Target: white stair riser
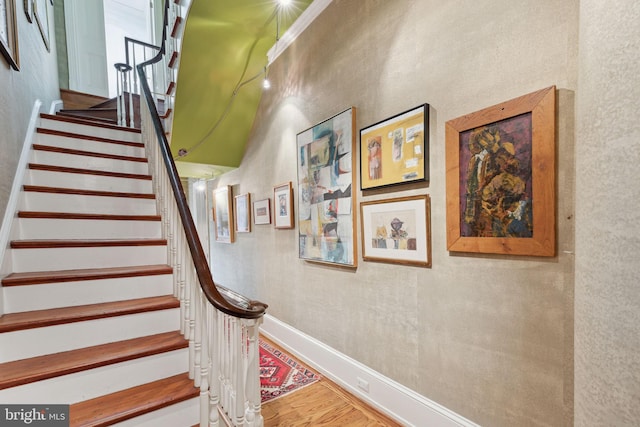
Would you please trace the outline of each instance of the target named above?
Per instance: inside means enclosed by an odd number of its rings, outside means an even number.
[[[110,154],[143,157],[145,156],[145,151],[143,147],[132,146],[114,143],[84,139],[58,135],[54,135],[41,133],[36,133],[35,144],[37,144],[88,151]]]
[[[199,424],[199,398],[194,398],[152,412],[147,414],[124,421],[113,425],[115,427],[164,427],[191,426]]]
[[[0,334],[0,363],[70,350],[166,332],[179,330],[180,324],[180,310],[176,308],[142,313],[118,316],[31,329],[9,332]]]
[[[46,219],[32,218],[19,218],[18,223],[21,239],[123,239],[146,238],[161,238],[161,221],[127,221],[105,220]]]
[[[25,184],[32,185],[79,189],[91,190],[124,192],[143,193],[149,193],[153,192],[152,180],[143,179],[136,179],[72,173],[63,173],[50,171],[29,169],[25,177]],[[87,169],[82,166],[77,167]]]
[[[83,213],[111,214],[134,215],[156,215],[156,199],[150,199],[102,196],[92,196],[72,194],[62,194],[27,191],[23,192],[19,208],[20,210],[54,212]]]
[[[89,169],[91,170],[113,172],[136,174],[149,174],[148,164],[143,162],[129,161],[87,156],[53,152],[38,150],[32,150],[31,162],[41,164],[65,167]]]
[[[4,287],[4,303],[5,313],[11,313],[100,303],[130,299],[169,295],[173,293],[173,276],[169,274],[145,276],[55,283]]]
[[[18,249],[12,250],[14,272],[26,272],[91,268],[97,268],[118,267],[151,264],[167,264],[167,246],[117,246],[115,247],[94,247]]]
[[[40,127],[55,130],[98,137],[114,139],[125,141],[140,142],[142,134],[133,132],[112,129],[66,122],[57,120],[41,119],[40,123]]]
[[[4,404],[20,403],[39,404],[72,404],[129,388],[185,372],[188,367],[188,349],[182,349],[118,363],[36,382],[3,390],[0,390],[0,401]]]

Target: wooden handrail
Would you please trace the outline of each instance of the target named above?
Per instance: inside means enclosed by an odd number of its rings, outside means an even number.
[[[166,0],[165,5],[162,43],[156,56],[147,61],[136,66],[140,80],[142,93],[150,111],[154,128],[156,132],[162,158],[166,167],[170,184],[174,195],[180,217],[183,225],[186,238],[192,257],[201,288],[208,301],[216,308],[222,312],[234,317],[250,319],[256,319],[262,317],[266,311],[267,305],[261,302],[248,299],[223,287],[225,292],[230,296],[228,300],[222,295],[214,281],[191,214],[175,163],[171,154],[170,147],[147,80],[144,68],[160,61],[164,55],[167,35],[167,19],[170,0]],[[236,300],[238,295],[240,300],[235,303],[229,300]]]

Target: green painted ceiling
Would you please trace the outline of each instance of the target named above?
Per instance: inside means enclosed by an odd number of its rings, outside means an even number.
[[[245,147],[262,93],[263,72],[267,62],[267,52],[274,45],[278,29],[276,11],[280,12],[279,35],[284,32],[311,2],[311,0],[295,0],[285,8],[279,9],[275,0],[193,0],[189,12],[184,30],[176,91],[171,142],[172,150],[182,176],[199,177],[210,177],[238,166],[241,162]],[[187,155],[178,157],[179,149],[187,149]],[[243,83],[257,76],[255,80]]]

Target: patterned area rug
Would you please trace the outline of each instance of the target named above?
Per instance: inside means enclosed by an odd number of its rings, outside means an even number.
[[[289,355],[273,347],[261,339],[259,351],[260,358],[261,401],[263,404],[313,383],[318,380],[320,376],[289,356]]]

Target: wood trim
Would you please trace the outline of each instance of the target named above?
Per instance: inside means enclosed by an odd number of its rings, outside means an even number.
[[[170,95],[172,94],[174,90],[176,85],[174,81],[171,81],[168,86],[166,93],[166,95]]]
[[[116,423],[160,409],[199,396],[200,391],[186,373],[170,377],[82,402],[70,405],[70,425],[77,426],[89,426],[97,427],[110,426]]]
[[[56,212],[30,211],[18,211],[18,218],[43,219],[60,219],[83,220],[101,220],[124,221],[161,221],[161,215],[134,215],[112,214],[80,213]]]
[[[5,277],[2,281],[3,287],[71,282],[90,280],[97,280],[161,275],[172,274],[173,270],[172,266],[159,264],[161,265],[147,265],[127,267],[120,267],[68,270],[13,273]]]
[[[91,120],[77,117],[66,116],[56,115],[52,115],[43,113],[39,116],[44,119],[78,124],[96,127],[116,130],[140,134],[142,130],[128,127],[123,127],[111,124],[99,122],[95,122]]]
[[[163,246],[167,244],[167,239],[140,239],[118,240],[110,240],[92,239],[82,240],[78,239],[68,240],[15,240],[10,242],[10,247],[14,249],[31,249],[54,248],[69,248],[92,247],[121,247],[144,246]]]
[[[88,370],[149,356],[181,349],[188,348],[188,343],[178,330],[174,332],[168,332],[105,344],[25,359],[0,364],[0,390]]]
[[[83,174],[105,176],[131,179],[152,180],[151,175],[126,173],[95,170],[48,165],[32,163],[28,163],[28,167],[32,170],[38,170],[56,172],[68,173]]]
[[[23,185],[23,191],[28,192],[50,193],[55,194],[64,194],[88,196],[109,197],[145,199],[156,199],[156,195],[153,193],[137,193],[115,192],[110,191],[88,190],[57,187],[52,187],[28,185]]]
[[[177,16],[174,22],[172,31],[171,33],[171,37],[175,38],[177,34],[182,23],[182,17],[178,16]]]
[[[128,161],[142,163],[148,163],[148,159],[145,157],[139,157],[120,155],[87,151],[83,150],[65,148],[61,147],[38,144],[33,144],[32,148],[39,151],[52,152],[64,154],[84,156],[98,158],[102,158],[115,160]]]
[[[162,119],[166,119],[167,118],[171,115],[172,111],[172,110],[170,107],[164,114],[160,116]]]
[[[175,50],[172,54],[169,62],[168,65],[169,68],[173,68],[176,64],[178,56],[178,52],[176,51]]]
[[[136,299],[69,307],[14,313],[7,313],[0,317],[0,333],[57,325],[89,320],[170,309],[179,308],[181,302],[171,295]]]
[[[60,89],[60,96],[62,101],[66,108],[88,108],[94,105],[108,100],[108,98],[101,96],[75,91],[67,89]]]
[[[119,140],[88,135],[56,130],[52,129],[41,128],[37,128],[37,133],[41,134],[45,134],[78,139],[94,141],[98,142],[122,145],[140,148],[144,148],[144,144],[140,142],[135,142]],[[115,130],[121,130],[108,126],[97,126],[100,127],[112,128]]]

